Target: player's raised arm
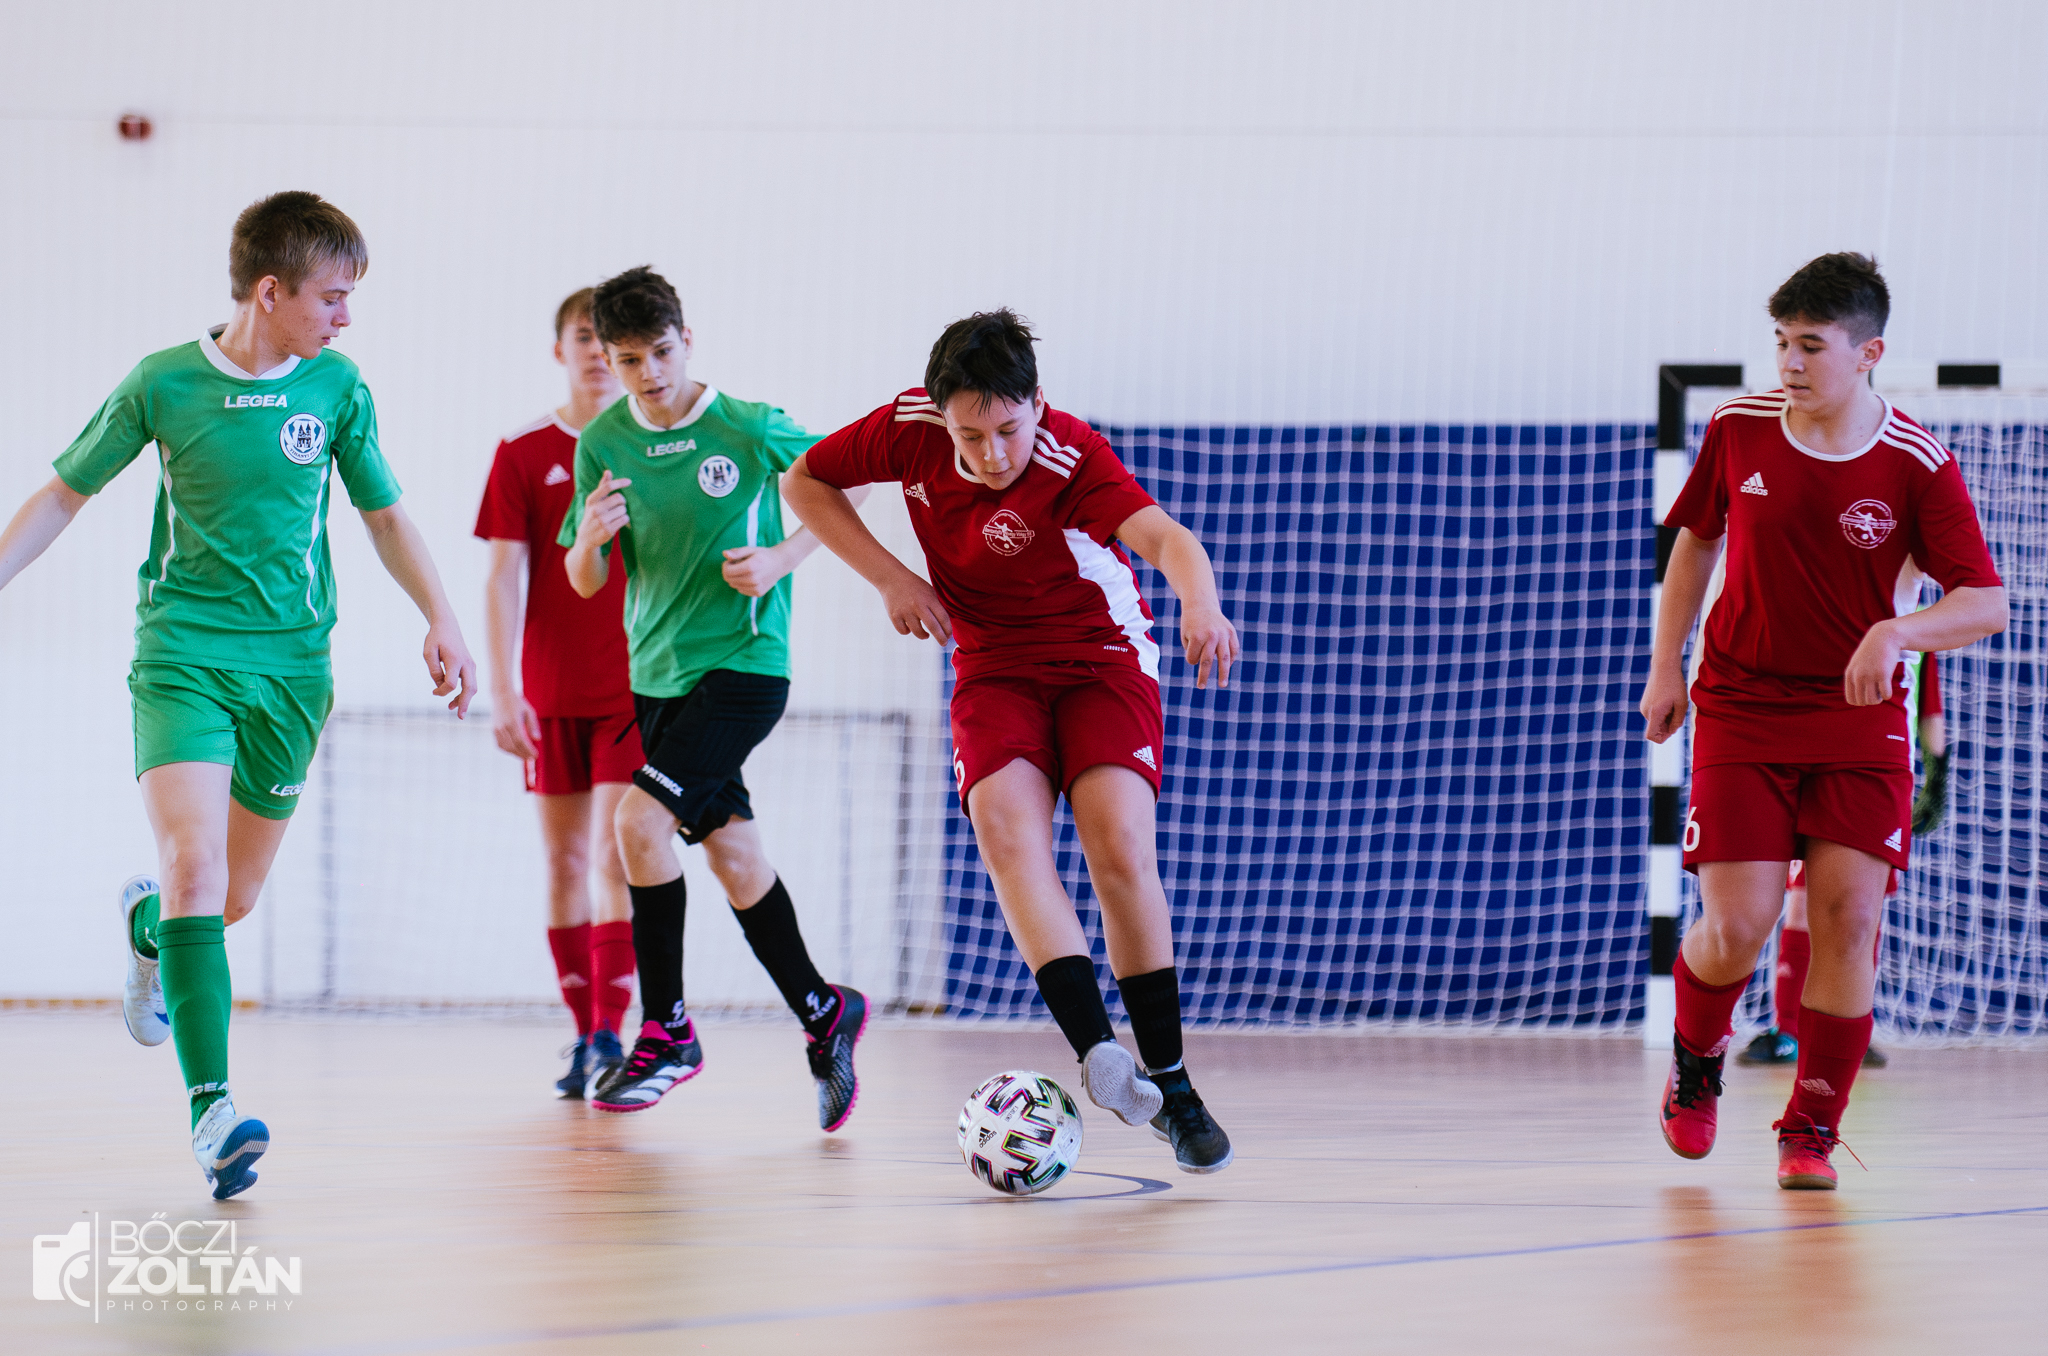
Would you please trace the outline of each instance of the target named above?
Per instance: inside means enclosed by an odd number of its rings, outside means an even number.
[[[2004,587],[1958,587],[1929,607],[1871,625],[1844,672],[1844,698],[1852,707],[1873,705],[1889,700],[1904,651],[1926,652],[1959,649],[2005,629],[2008,621],[2008,606]]]
[[[1197,688],[1204,688],[1213,667],[1219,688],[1227,687],[1230,670],[1241,653],[1238,633],[1222,611],[1212,564],[1198,538],[1156,504],[1137,511],[1117,529],[1117,538],[1163,573],[1182,604],[1181,633],[1186,659],[1197,666]]]
[[[604,586],[609,574],[605,548],[611,543],[619,531],[630,525],[630,517],[622,490],[634,483],[629,479],[613,479],[609,469],[605,469],[585,500],[574,542],[569,548],[563,564],[572,586],[583,598],[594,597]]]
[[[53,476],[49,482],[28,497],[0,535],[0,588],[4,588],[9,582],[47,549],[76,516],[90,497],[71,488],[59,477]]]
[[[1649,674],[1639,708],[1646,721],[1646,736],[1652,743],[1662,743],[1684,725],[1689,703],[1683,664],[1683,649],[1698,617],[1725,538],[1703,539],[1680,527],[1667,568],[1659,605]]]
[[[400,503],[361,513],[382,564],[428,620],[429,625],[422,654],[437,697],[453,694],[448,706],[462,719],[476,694],[477,678],[475,665],[424,541]]]
[[[901,634],[945,642],[951,638],[951,620],[936,591],[877,540],[860,517],[849,492],[815,477],[809,470],[806,453],[782,478],[782,494],[815,538],[881,592],[892,625]]]

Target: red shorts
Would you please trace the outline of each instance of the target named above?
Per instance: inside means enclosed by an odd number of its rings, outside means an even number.
[[[974,784],[1022,757],[1038,767],[1063,794],[1083,770],[1105,764],[1128,767],[1145,777],[1157,795],[1163,751],[1163,717],[1158,682],[1134,667],[1061,660],[959,680],[950,703],[957,787],[963,803]]]
[[[1910,845],[1913,778],[1906,768],[1843,764],[1719,764],[1695,769],[1682,841],[1685,868],[1695,871],[1699,862],[1794,860],[1805,856],[1800,840],[1811,837],[1836,842],[1887,861],[1896,869],[1906,869]]]
[[[633,710],[600,717],[541,717],[537,759],[526,763],[527,789],[540,795],[587,793],[595,783],[632,783],[633,775],[645,761]]]

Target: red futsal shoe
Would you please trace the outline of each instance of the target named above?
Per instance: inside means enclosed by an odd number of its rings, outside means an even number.
[[[1815,1125],[1809,1117],[1799,1116],[1805,1124],[1795,1127],[1790,1116],[1772,1125],[1779,1133],[1777,1181],[1780,1188],[1790,1190],[1836,1190],[1837,1173],[1829,1161],[1831,1153],[1842,1141],[1829,1127]]]
[[[1693,1053],[1674,1034],[1674,1060],[1661,1107],[1660,1126],[1667,1145],[1678,1155],[1689,1159],[1705,1158],[1713,1147],[1716,1137],[1718,1096],[1723,1092],[1722,1073],[1724,1055],[1702,1056]]]

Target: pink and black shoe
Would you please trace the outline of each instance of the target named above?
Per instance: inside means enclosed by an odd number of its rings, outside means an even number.
[[[703,1057],[693,1020],[687,1020],[682,1039],[675,1039],[658,1023],[647,1021],[631,1053],[619,1067],[597,1087],[589,1102],[600,1110],[617,1113],[632,1112],[651,1108],[674,1086],[695,1076],[702,1069]]]
[[[837,1131],[850,1117],[858,1096],[859,1085],[854,1066],[854,1047],[866,1028],[869,1010],[865,995],[852,987],[833,985],[833,989],[840,999],[839,1009],[823,1037],[806,1035],[806,1055],[818,1089],[819,1124],[823,1131]]]

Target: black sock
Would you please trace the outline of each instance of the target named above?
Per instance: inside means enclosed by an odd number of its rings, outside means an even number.
[[[628,886],[632,909],[632,932],[640,985],[644,1020],[663,1026],[674,1040],[686,1034],[688,1019],[685,1011],[682,972],[687,893],[684,877],[654,886]]]
[[[1083,1056],[1099,1042],[1115,1039],[1092,961],[1086,956],[1072,955],[1053,959],[1036,972],[1036,980],[1049,1009],[1078,1056]]]
[[[840,1001],[837,992],[822,978],[809,957],[788,892],[779,876],[765,895],[748,909],[733,909],[755,955],[809,1035],[822,1039],[837,1016]]]
[[[1147,1070],[1167,1070],[1183,1061],[1182,1019],[1176,969],[1171,966],[1160,970],[1117,979],[1123,1004],[1131,1020],[1134,1039]]]

